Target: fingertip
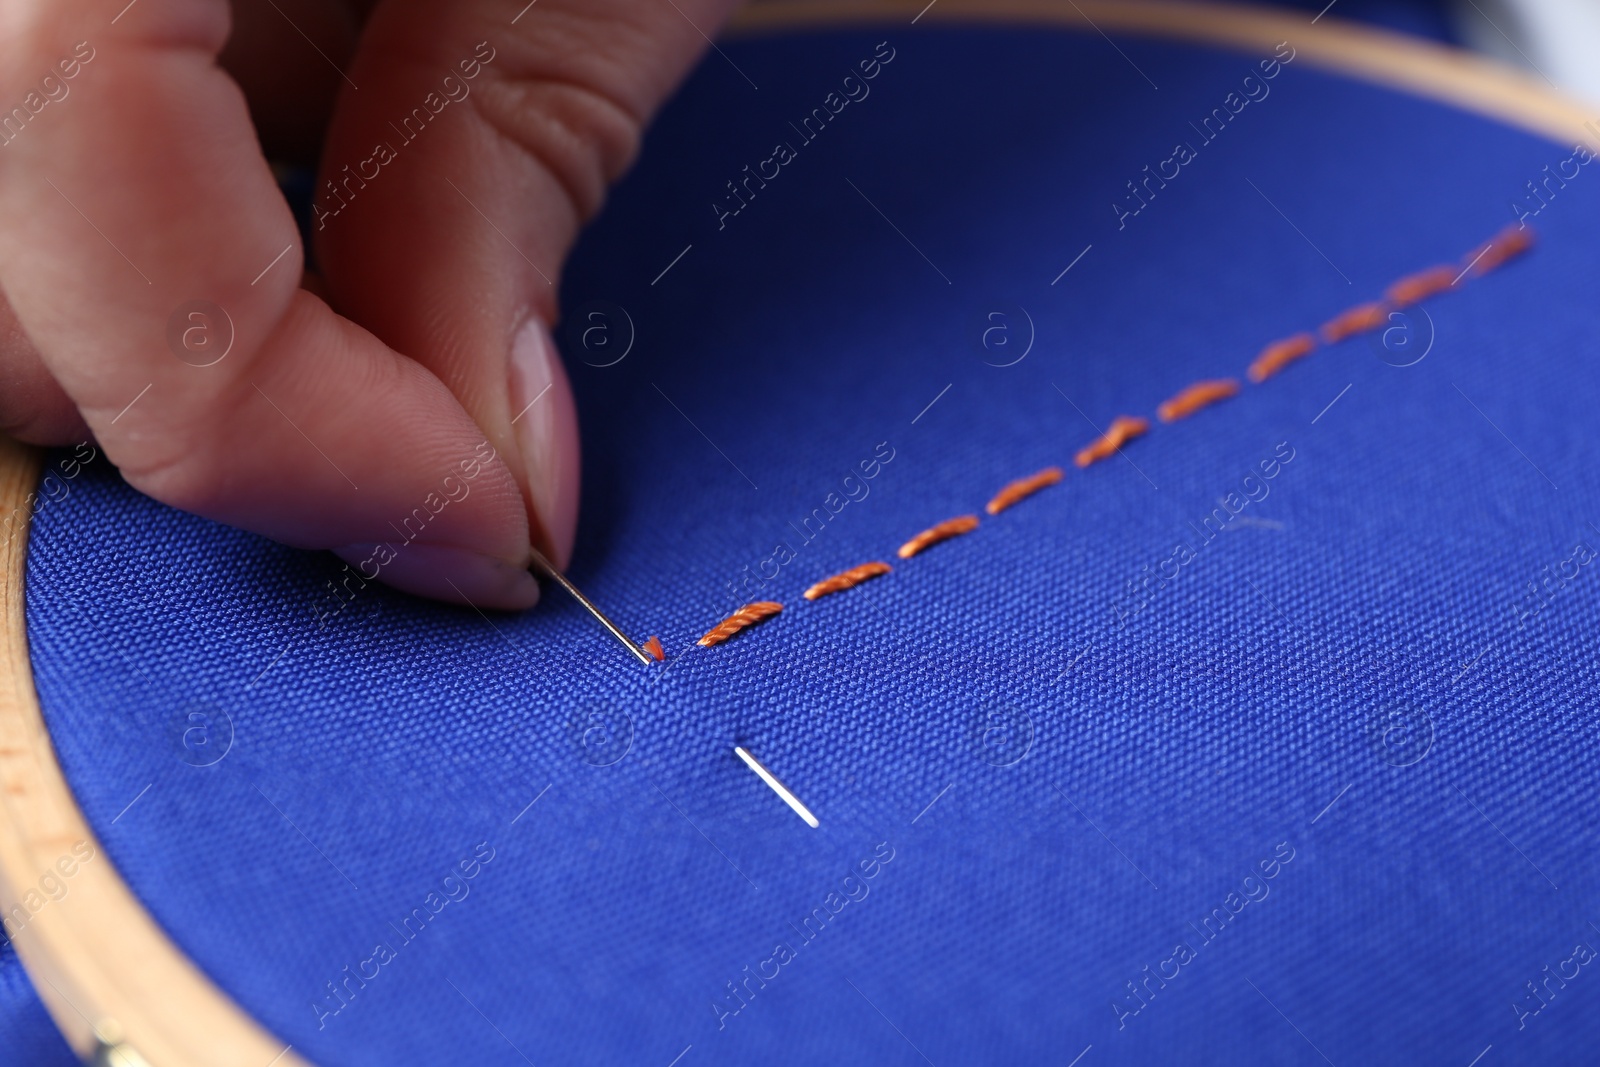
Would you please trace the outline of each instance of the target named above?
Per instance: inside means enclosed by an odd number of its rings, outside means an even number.
[[[406,592],[486,610],[519,611],[537,604],[541,593],[537,580],[524,566],[469,550],[439,545],[378,543],[348,545],[332,550],[368,580],[377,580]]]
[[[514,333],[508,365],[508,390],[513,430],[529,499],[531,532],[536,546],[564,570],[570,561],[575,537],[579,503],[580,447],[574,398],[558,352],[547,326],[534,314]]]

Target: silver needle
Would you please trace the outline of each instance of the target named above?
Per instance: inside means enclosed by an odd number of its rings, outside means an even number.
[[[812,828],[819,828],[819,821],[802,802],[752,755],[743,747],[737,745],[734,749],[735,754],[771,788],[777,793],[782,800]]]
[[[558,583],[581,604],[638,659],[646,665],[652,665],[655,661],[637,645],[591,601],[563,575],[536,549],[530,549],[534,569]]]

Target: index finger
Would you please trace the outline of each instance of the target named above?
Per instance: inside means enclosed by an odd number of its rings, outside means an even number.
[[[401,588],[485,606],[524,607],[537,599],[537,585],[527,572],[529,527],[519,488],[467,413],[436,377],[298,287],[303,252],[290,214],[257,145],[242,96],[214,61],[229,31],[225,0],[133,3],[119,11],[81,0],[32,0],[11,7],[12,26],[0,38],[0,102],[21,101],[0,119],[1,283],[30,339],[128,481],[161,501],[301,547],[337,549]]]

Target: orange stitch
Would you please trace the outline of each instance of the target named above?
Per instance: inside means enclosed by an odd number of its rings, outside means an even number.
[[[1287,364],[1308,354],[1315,348],[1315,341],[1309,333],[1301,333],[1288,338],[1274,342],[1266,346],[1247,370],[1247,375],[1252,382],[1260,383],[1282,370]]]
[[[754,602],[737,610],[699,639],[697,644],[703,647],[710,647],[723,642],[746,628],[778,614],[782,611],[782,604],[775,602]]]
[[[1164,422],[1173,422],[1203,408],[1236,395],[1240,386],[1235,379],[1221,379],[1197,382],[1161,404],[1158,408],[1158,416]]]
[[[1402,278],[1393,283],[1386,292],[1387,298],[1398,307],[1406,307],[1420,302],[1429,297],[1452,288],[1460,274],[1454,266],[1440,265]]]
[[[875,577],[890,573],[892,568],[888,564],[874,561],[860,565],[815,583],[802,594],[806,600],[813,601],[830,594],[851,588]]]
[[[973,515],[965,515],[944,521],[920,533],[899,547],[897,554],[901,559],[908,559],[937,543],[968,533],[979,525],[979,519]]]
[[[986,505],[987,514],[995,515],[1008,508],[1043,488],[1057,484],[1063,479],[1064,473],[1060,468],[1051,466],[1031,476],[1013,481],[1001,489]]]
[[[1372,302],[1350,307],[1319,329],[1326,344],[1381,327],[1391,307],[1406,307],[1453,287],[1469,270],[1479,277],[1529,250],[1535,242],[1531,229],[1510,225],[1477,250],[1460,274],[1444,264],[1401,278],[1386,290],[1387,302]],[[1238,383],[1231,378],[1197,382],[1159,405],[1158,416],[1169,423],[1239,393]],[[1307,332],[1268,344],[1246,370],[1250,380],[1259,384],[1315,349],[1317,341]],[[1115,453],[1123,444],[1148,432],[1150,422],[1143,418],[1118,415],[1105,433],[1076,454],[1075,463],[1081,468]],[[784,610],[780,603],[760,600],[738,609],[697,641],[701,647],[711,647]],[[980,524],[976,515],[965,515],[946,520],[916,535],[897,549],[900,558],[909,559],[935,544],[969,532]],[[992,516],[1064,477],[1060,468],[1052,467],[1005,485],[985,507]],[[813,584],[802,594],[809,602],[891,572],[890,565],[876,561],[862,564]],[[658,662],[666,659],[659,637],[651,636],[642,648]]]
[[[651,636],[642,646],[645,651],[657,662],[664,661],[665,657],[664,649],[658,636]]]
[[[1075,462],[1080,468],[1085,467],[1096,461],[1106,458],[1115,453],[1127,441],[1145,434],[1149,428],[1149,421],[1140,417],[1117,416],[1107,431],[1099,438],[1076,453]]]
[[[1377,329],[1385,323],[1390,307],[1385,302],[1372,302],[1358,305],[1347,310],[1323,325],[1320,331],[1323,341],[1328,344],[1333,344],[1351,336]]]
[[[1534,237],[1531,230],[1518,226],[1507,226],[1467,260],[1467,268],[1475,270],[1475,276],[1480,276],[1502,265],[1509,260],[1528,251],[1534,243]]]

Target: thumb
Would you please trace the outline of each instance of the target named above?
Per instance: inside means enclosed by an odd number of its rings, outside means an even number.
[[[313,213],[318,255],[336,307],[396,349],[410,354],[446,384],[506,461],[524,494],[533,541],[563,567],[571,554],[578,502],[578,440],[572,395],[551,338],[561,265],[581,225],[598,210],[606,189],[634,159],[643,126],[696,59],[738,0],[470,0],[461,4],[385,0],[372,12],[330,128]]]
[[[29,429],[46,440],[72,428],[60,413],[64,394],[129,483],[170,504],[305,548],[340,546],[363,579],[487,606],[522,608],[538,599],[538,585],[527,572],[529,538],[523,492],[473,419],[438,378],[298,287],[301,252],[290,215],[261,153],[240,91],[214,64],[229,29],[225,0],[128,5],[117,15],[98,0],[5,0],[0,9],[0,100],[23,100],[0,130],[0,290],[20,326],[0,351],[0,376],[23,383],[55,417]]]

